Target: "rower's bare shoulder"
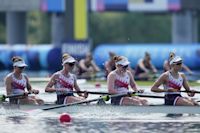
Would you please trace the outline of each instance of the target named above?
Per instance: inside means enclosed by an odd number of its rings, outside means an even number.
[[[6,81],[7,80],[11,80],[12,78],[12,73],[7,74],[9,75],[5,75],[7,76],[3,79]]]
[[[182,78],[186,78],[185,74],[182,72],[179,73]]]
[[[157,80],[162,79],[164,80],[168,78],[168,72],[164,72],[164,74],[163,72]]]
[[[113,71],[108,74],[108,78],[113,77],[115,77],[116,76],[115,71]]]
[[[128,75],[131,76],[132,76],[132,74],[130,70],[127,70]]]

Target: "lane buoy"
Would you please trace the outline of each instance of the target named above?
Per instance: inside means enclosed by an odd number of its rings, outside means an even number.
[[[95,85],[96,88],[100,88],[101,86],[101,85],[98,81]]]
[[[71,122],[71,118],[69,114],[65,113],[64,113],[62,114],[61,114],[59,119],[61,123],[66,123]]]

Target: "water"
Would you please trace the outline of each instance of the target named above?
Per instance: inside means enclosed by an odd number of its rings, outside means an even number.
[[[194,121],[191,119],[195,119],[200,116],[179,116],[169,117],[165,114],[142,114],[144,115],[135,114],[135,118],[129,118],[129,119],[121,117],[109,119],[104,116],[103,118],[99,118],[90,116],[83,112],[81,116],[85,114],[85,117],[80,117],[79,113],[75,114],[71,113],[72,122],[63,124],[59,122],[58,117],[59,119],[59,114],[55,114],[51,112],[44,112],[40,114],[35,116],[26,116],[20,115],[22,116],[0,116],[1,120],[0,121],[1,133],[11,133],[9,132],[21,133],[25,132],[34,133],[42,132],[43,133],[61,133],[70,132],[77,133],[75,132],[82,133],[106,133],[111,132],[120,133],[127,132],[125,133],[140,132],[144,133],[157,132],[176,132],[180,133],[185,132],[200,132],[200,121]]]
[[[12,133],[10,132],[21,133],[25,132],[32,133],[66,133],[70,132],[77,133],[113,133],[111,132],[120,133],[126,133],[139,132],[143,133],[162,132],[166,132],[170,133],[177,132],[175,133],[190,132],[200,132],[200,115],[198,114],[190,115],[186,114],[180,115],[172,115],[155,113],[153,114],[139,114],[133,113],[127,108],[117,110],[115,109],[98,106],[91,108],[87,108],[87,106],[82,107],[78,106],[72,106],[66,108],[65,112],[69,114],[72,118],[72,122],[63,124],[59,122],[60,112],[48,111],[35,112],[31,112],[19,110],[6,110],[0,107],[0,132],[3,133]],[[37,96],[48,102],[54,102],[56,99],[56,95],[52,93],[53,94],[48,94],[44,93],[44,88],[46,83],[41,82],[32,84],[34,89],[35,88],[39,89],[41,93]],[[103,85],[96,89],[94,85],[84,84],[80,84],[80,88],[92,91],[106,91],[105,86]],[[162,104],[164,99],[147,99],[152,103]],[[0,86],[0,94],[5,94],[5,90],[4,86]],[[148,94],[149,92],[149,87],[143,87]],[[90,98],[99,97],[94,95],[90,95],[89,100]],[[197,94],[195,98],[200,98]]]

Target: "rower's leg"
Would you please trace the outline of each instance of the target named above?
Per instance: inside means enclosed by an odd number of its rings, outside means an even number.
[[[39,105],[43,105],[44,103],[45,102],[41,99],[36,99],[36,100]]]
[[[144,80],[149,80],[149,74],[144,72],[145,73],[140,73],[138,76],[139,79]]]
[[[26,98],[20,99],[20,102],[18,103],[23,104],[28,104],[37,105],[37,101],[31,98],[32,97],[28,97]]]
[[[136,96],[133,98],[139,100],[142,104],[143,105],[149,105],[147,100],[145,99],[140,98]]]
[[[71,96],[67,96],[67,98],[65,98],[64,104],[72,103],[77,102],[84,100],[84,98]]]
[[[178,99],[176,101],[175,105],[177,105],[180,106],[178,105],[183,106],[194,106],[194,103],[191,101],[183,97],[178,97]]]
[[[140,99],[143,106],[144,105],[149,105],[148,101],[145,99]]]
[[[132,97],[123,97],[121,104],[122,105],[142,105],[142,103],[140,102],[141,101]]]
[[[195,101],[196,100],[189,98],[185,98],[187,99],[193,103],[194,105],[199,106],[199,103]]]

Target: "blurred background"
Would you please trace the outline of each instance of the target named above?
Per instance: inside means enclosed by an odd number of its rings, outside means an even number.
[[[150,53],[152,62],[160,72],[163,68],[163,62],[168,59],[169,53],[172,51],[183,58],[185,64],[197,74],[200,69],[200,47],[199,43],[200,37],[200,17],[199,13],[200,7],[200,0],[0,0],[0,74],[4,77],[12,68],[11,58],[16,55],[23,57],[28,65],[27,71],[31,72],[32,76],[46,76],[62,68],[61,61],[62,53],[69,53],[78,60],[82,60],[88,52],[91,52],[94,60],[100,69],[104,71],[104,62],[109,59],[109,52],[111,52],[128,57],[131,63],[131,68],[135,68],[139,59],[143,57],[145,52]]]

